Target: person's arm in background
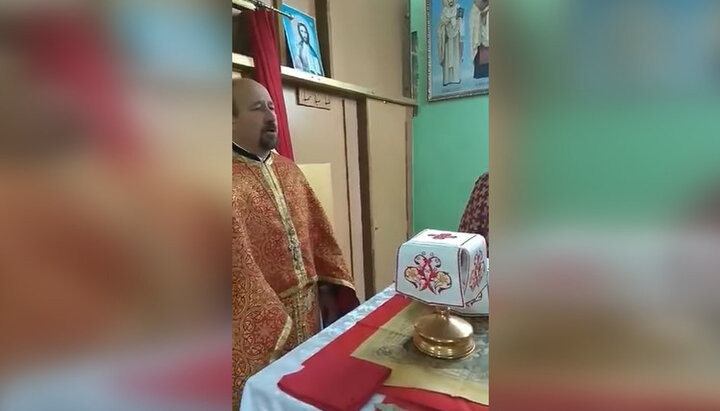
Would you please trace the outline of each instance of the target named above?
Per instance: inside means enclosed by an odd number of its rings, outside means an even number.
[[[462,232],[478,234],[482,235],[485,239],[488,246],[488,256],[489,253],[489,174],[485,173],[477,179],[460,222],[458,231]]]

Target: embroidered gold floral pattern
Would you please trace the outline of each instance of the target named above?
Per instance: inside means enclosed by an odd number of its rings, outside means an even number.
[[[321,280],[353,289],[353,279],[347,268],[324,212],[298,167],[288,159],[272,154],[270,159],[263,163],[238,156],[233,157],[233,273],[233,391],[234,409],[238,408],[239,396],[246,379],[272,361],[320,331],[320,317],[317,299],[317,281]]]

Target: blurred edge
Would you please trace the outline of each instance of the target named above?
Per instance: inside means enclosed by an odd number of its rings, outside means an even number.
[[[720,287],[720,91],[720,3],[713,1],[577,1],[527,2],[512,0],[492,3],[493,28],[490,141],[491,232],[493,247],[492,351],[491,407],[495,409],[719,409],[717,389],[720,373],[720,305],[715,294]]]
[[[0,16],[0,232],[0,410],[229,409],[231,401],[230,262],[230,152],[230,5],[223,2],[183,1],[70,1],[54,2],[2,2]]]

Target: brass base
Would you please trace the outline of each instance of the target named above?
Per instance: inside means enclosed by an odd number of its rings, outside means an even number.
[[[472,325],[464,319],[450,314],[448,308],[436,308],[434,312],[423,316],[417,320],[413,337],[414,345],[422,352],[433,357],[443,359],[457,359],[465,357],[471,354],[475,348]]]

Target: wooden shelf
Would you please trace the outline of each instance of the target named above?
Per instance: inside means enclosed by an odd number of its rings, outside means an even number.
[[[403,97],[397,97],[393,98],[377,95],[373,90],[352,84],[325,77],[313,75],[291,67],[281,66],[281,74],[283,79],[291,83],[307,86],[317,89],[325,90],[351,97],[364,97],[382,101],[416,108],[418,103],[414,100]],[[232,53],[232,58],[233,70],[237,70],[241,71],[254,69],[254,62],[252,57],[236,53]]]

